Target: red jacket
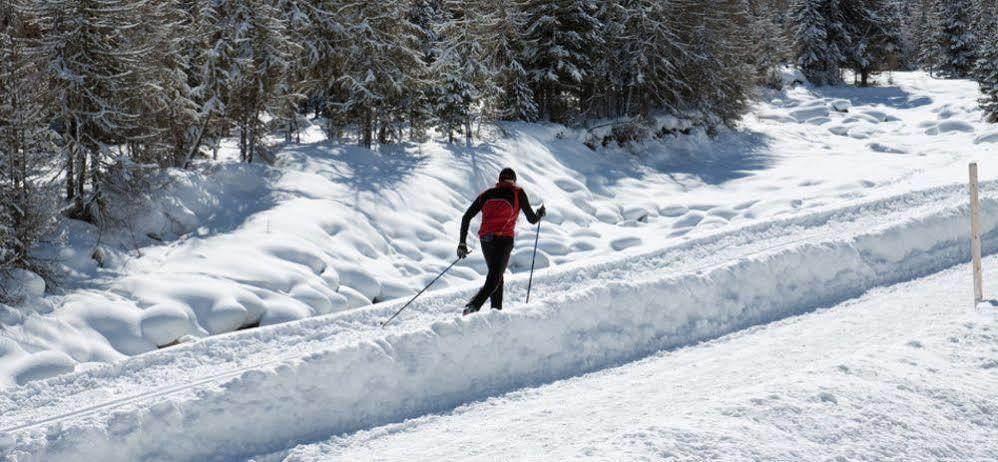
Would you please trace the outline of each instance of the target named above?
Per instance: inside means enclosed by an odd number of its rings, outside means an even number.
[[[465,243],[471,219],[480,212],[482,213],[482,220],[479,237],[491,235],[511,238],[515,236],[515,228],[519,212],[522,210],[530,223],[536,223],[539,219],[531,206],[525,192],[520,188],[511,183],[502,182],[480,194],[463,215],[460,238],[462,243]]]

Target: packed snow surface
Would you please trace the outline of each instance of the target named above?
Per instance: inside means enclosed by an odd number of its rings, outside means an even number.
[[[254,461],[315,462],[342,461],[532,460],[823,461],[990,461],[998,454],[998,311],[989,305],[975,312],[966,297],[971,290],[967,264],[926,278],[878,290],[830,308],[739,332],[707,343],[656,354],[647,359],[542,386],[531,387],[404,421],[321,439],[269,455],[254,457]],[[994,269],[998,259],[990,258],[984,264]],[[989,284],[988,293],[996,293],[998,284]]]
[[[671,348],[682,347],[838,303],[874,288],[927,275],[967,260],[965,187],[944,187],[769,221],[701,237],[657,250],[553,268],[537,276],[533,289],[546,295],[530,305],[462,318],[454,316],[454,308],[473,288],[435,292],[413,305],[407,315],[385,330],[378,324],[402,303],[396,302],[211,338],[7,390],[0,397],[0,446],[11,460],[232,460],[283,451],[293,442],[313,441],[383,426],[514,391],[624,364]],[[982,227],[985,252],[998,248],[998,192],[991,182],[984,184]],[[510,297],[523,296],[525,278],[516,275],[510,282]],[[982,433],[995,430],[989,420],[972,421]],[[987,408],[979,412],[981,420],[994,413]]]

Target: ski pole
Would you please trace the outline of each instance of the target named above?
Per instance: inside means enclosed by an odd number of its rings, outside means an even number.
[[[529,303],[531,287],[532,287],[532,278],[536,259],[539,237],[540,230],[541,224],[542,219],[538,219],[537,228],[535,238],[535,243],[533,253],[530,274],[528,281],[528,287],[526,297],[526,303]]]
[[[388,319],[381,324],[381,328],[385,326],[394,319],[424,292],[458,263],[463,258],[459,257],[438,275],[434,279],[415,295],[404,305]]]

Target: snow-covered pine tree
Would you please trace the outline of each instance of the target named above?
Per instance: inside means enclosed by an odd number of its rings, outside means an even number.
[[[28,269],[47,277],[45,264],[33,258],[30,252],[53,223],[58,201],[57,185],[45,179],[57,163],[56,134],[49,128],[51,97],[44,85],[37,85],[42,76],[42,67],[27,53],[29,34],[17,0],[0,0],[0,274],[13,268]],[[5,300],[0,286],[0,302]]]
[[[104,174],[111,161],[109,147],[123,145],[137,126],[138,116],[131,111],[136,107],[135,100],[140,94],[134,86],[134,79],[142,70],[148,51],[131,34],[138,34],[143,20],[140,13],[148,2],[141,0],[49,0],[42,2],[27,2],[26,10],[40,32],[32,49],[34,57],[42,61],[46,71],[44,83],[52,92],[56,120],[60,125],[65,163],[67,195],[74,205],[67,214],[99,224],[103,223],[107,208],[102,189]]]
[[[193,98],[189,77],[191,70],[188,53],[189,41],[194,35],[191,29],[192,23],[179,2],[166,0],[141,4],[138,12],[146,26],[141,34],[136,34],[134,39],[141,47],[145,56],[132,79],[132,87],[142,95],[133,100],[135,107],[129,111],[138,116],[138,123],[128,142],[129,151],[132,159],[141,163],[153,163],[163,167],[182,167],[186,165],[200,135],[198,107]]]
[[[527,19],[527,35],[534,48],[528,51],[530,58],[527,69],[531,77],[533,91],[540,117],[545,120],[564,121],[570,119],[573,112],[578,110],[581,90],[592,66],[593,54],[600,49],[601,35],[599,31],[601,25],[594,15],[598,9],[595,0],[525,0],[524,7]]]
[[[653,0],[628,0],[603,4],[596,14],[601,23],[602,43],[585,87],[584,110],[589,117],[620,117],[647,116],[659,111],[677,114],[700,110],[705,117],[715,116],[727,120],[740,114],[752,86],[753,69],[749,65],[755,57],[743,51],[748,48],[746,27],[749,22],[742,2],[703,2],[688,0],[657,1]]]
[[[634,0],[620,3],[608,20],[610,27],[617,30],[617,36],[606,35],[605,40],[615,48],[606,50],[612,62],[599,67],[608,73],[609,88],[602,90],[597,88],[595,92],[608,92],[603,105],[611,107],[606,116],[618,116],[647,115],[655,109],[682,110],[685,78],[680,72],[681,63],[686,61],[689,42],[680,36],[682,25],[677,22],[679,17],[691,13],[675,3],[644,0]],[[608,93],[616,90],[617,94]]]
[[[217,26],[219,20],[214,3],[198,0],[183,0],[182,5],[185,16],[190,19],[186,26],[184,43],[185,59],[188,64],[187,78],[191,89],[190,95],[197,108],[197,124],[192,130],[193,136],[183,167],[189,167],[196,156],[201,153],[201,148],[210,146],[213,152],[212,157],[217,158],[218,147],[222,137],[228,134],[232,122],[226,119],[227,110],[226,105],[228,98],[226,69],[230,65],[227,61],[232,55],[231,44],[222,40],[225,31]]]
[[[474,116],[472,106],[476,101],[478,93],[461,68],[449,65],[442,65],[433,67],[433,84],[428,92],[437,128],[445,133],[450,144],[456,141],[455,133],[463,132],[469,144],[472,138],[471,121]]]
[[[796,63],[806,78],[814,85],[835,85],[843,83],[840,66],[846,58],[838,43],[842,26],[835,14],[833,0],[796,0],[792,20],[794,27],[794,40]]]
[[[932,9],[929,16],[930,32],[926,45],[927,49],[923,55],[925,64],[933,71],[944,77],[953,78],[965,78],[970,75],[975,63],[977,46],[975,36],[971,26],[973,6],[972,0],[933,0]]]
[[[288,34],[286,21],[274,0],[213,0],[216,34],[217,60],[224,65],[218,68],[223,82],[218,82],[226,91],[226,117],[233,122],[239,134],[240,159],[245,162],[252,162],[265,154],[262,142],[268,128],[262,117],[278,115],[285,111],[290,100],[298,96],[286,86],[294,58],[299,48]]]
[[[619,2],[601,2],[595,16],[600,24],[600,32],[603,39],[599,49],[594,55],[590,69],[590,75],[582,89],[581,108],[585,118],[604,118],[618,116],[619,102],[628,70],[620,62],[626,58],[625,46],[629,41],[626,36],[626,23],[632,8],[632,1],[621,1]]]
[[[900,12],[901,22],[901,42],[900,67],[907,70],[914,70],[920,67],[925,40],[928,35],[930,0],[896,0],[897,8]]]
[[[754,58],[743,51],[750,48],[751,35],[747,29],[751,24],[745,20],[744,5],[739,2],[703,2],[696,0],[675,0],[676,9],[685,13],[683,19],[673,21],[688,25],[684,35],[688,36],[689,48],[679,72],[686,78],[683,82],[688,90],[684,95],[683,105],[718,118],[727,123],[737,119],[745,111],[754,78]]]
[[[369,148],[373,145],[375,133],[379,142],[388,142],[392,139],[401,140],[404,120],[411,112],[409,95],[422,93],[427,70],[420,44],[425,40],[424,31],[410,21],[410,4],[394,0],[356,0],[344,5],[338,10],[346,24],[345,35],[353,41],[343,55],[344,71],[339,74],[333,104],[341,119],[354,121],[360,134],[360,144]]]
[[[979,83],[982,96],[979,100],[980,105],[985,114],[985,119],[991,123],[998,123],[998,2],[990,1],[982,1],[979,7],[980,20],[977,27],[979,39],[978,58],[975,69],[974,76]]]
[[[430,65],[435,62],[439,47],[439,38],[437,34],[438,24],[443,21],[445,14],[442,0],[412,0],[410,7],[408,18],[413,27],[419,30],[424,39],[417,47],[425,64]],[[416,141],[425,141],[428,129],[434,122],[434,102],[430,99],[434,91],[433,77],[428,69],[426,78],[430,81],[420,85],[417,91],[409,92],[403,104],[408,108],[408,117],[409,139]]]
[[[340,125],[342,121],[340,115],[329,103],[339,99],[339,76],[346,72],[349,49],[353,44],[355,38],[347,36],[347,20],[341,11],[344,5],[344,0],[278,0],[280,9],[288,21],[288,33],[292,40],[301,46],[290,67],[286,87],[300,94],[300,98],[289,99],[288,102],[304,101],[306,107],[317,117],[326,117],[328,136],[335,139],[340,136]],[[286,135],[296,139],[297,126],[300,114],[291,114],[295,112],[302,113],[307,108],[299,107],[299,103],[285,107]]]
[[[287,34],[292,42],[298,45],[292,56],[280,93],[293,96],[284,99],[285,108],[276,115],[281,119],[285,134],[285,141],[300,143],[300,117],[302,110],[298,105],[304,101],[314,100],[317,90],[324,88],[322,81],[322,74],[335,46],[331,40],[338,37],[332,34],[326,34],[323,27],[329,13],[325,8],[327,2],[312,0],[277,0],[277,7],[287,24]]]
[[[457,124],[456,116],[464,117],[464,130],[469,142],[472,134],[471,123],[473,118],[492,120],[532,120],[536,118],[537,110],[530,86],[530,80],[524,65],[528,43],[523,33],[526,17],[520,3],[515,0],[483,0],[461,1],[450,0],[444,2],[445,19],[434,29],[439,41],[432,66],[435,81],[439,81],[446,94],[435,94],[438,116],[450,139]],[[482,114],[474,114],[479,107]]]
[[[431,73],[436,91],[431,91],[435,117],[439,126],[446,134],[450,142],[454,142],[454,132],[463,130],[469,144],[472,137],[471,123],[476,115],[472,107],[483,94],[494,94],[494,81],[486,64],[481,40],[485,34],[483,16],[488,14],[487,7],[488,0],[444,0],[444,18],[436,27],[435,34],[438,38],[435,60],[431,66]]]
[[[776,14],[767,2],[755,1],[749,3],[746,7],[750,27],[752,54],[758,83],[777,88],[783,84],[779,73],[780,67],[789,62],[791,53],[789,44],[782,25],[778,23]]]
[[[855,0],[848,2],[839,2],[838,7],[838,15],[847,32],[843,37],[841,47],[845,52],[846,64],[853,69],[854,74],[862,86],[868,86],[870,76],[885,69],[898,67],[901,40],[900,29],[900,12],[892,1],[884,0]]]
[[[527,17],[521,0],[492,0],[482,4],[487,7],[479,19],[480,27],[480,46],[484,63],[494,83],[485,87],[484,104],[491,114],[491,119],[532,121],[537,119],[538,110],[530,84],[530,77],[527,71],[527,50],[533,46],[524,32],[526,28]]]

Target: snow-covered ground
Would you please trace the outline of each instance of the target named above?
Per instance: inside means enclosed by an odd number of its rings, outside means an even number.
[[[12,460],[237,460],[258,454],[285,450],[296,442],[313,441],[396,423],[506,393],[627,363],[669,348],[682,347],[838,303],[874,288],[930,274],[967,260],[965,188],[939,188],[758,224],[705,236],[659,250],[553,268],[534,280],[539,299],[531,305],[464,318],[456,317],[452,309],[472,288],[436,292],[416,304],[398,323],[383,331],[377,324],[401,304],[397,302],[211,338],[8,390],[0,395],[0,446]],[[982,224],[986,252],[998,249],[998,182],[985,183]],[[969,311],[969,291],[964,283],[961,297],[949,296],[953,315]],[[525,279],[518,275],[510,281],[513,294],[522,295]],[[981,432],[995,431],[987,420],[976,422]],[[976,376],[969,376],[967,387],[977,387]],[[863,339],[844,337],[844,346]]]
[[[150,198],[153,208],[132,216],[132,228],[104,237],[78,221],[65,224],[68,247],[54,250],[66,269],[64,289],[15,307],[0,306],[0,454],[11,460],[330,460],[397,459],[408,448],[416,459],[532,457],[619,459],[824,459],[987,460],[997,438],[995,310],[971,311],[966,269],[946,270],[968,261],[966,162],[981,162],[984,252],[998,251],[998,137],[998,128],[981,123],[974,83],[896,73],[896,85],[877,88],[796,88],[764,96],[739,128],[712,139],[696,133],[632,148],[592,151],[584,146],[585,133],[558,126],[509,125],[508,134],[469,148],[432,142],[373,151],[324,141],[317,127],[307,129],[304,144],[281,147],[274,167],[223,162],[202,172],[174,173],[173,182]],[[378,324],[454,259],[459,219],[466,205],[507,165],[514,167],[533,202],[548,204],[530,306],[522,304],[534,231],[523,227],[507,281],[507,311],[456,317],[485,271],[480,256],[472,255],[385,330]]]
[[[539,268],[648,251],[723,229],[938,185],[957,184],[966,177],[966,160],[981,159],[983,178],[998,178],[998,165],[987,161],[998,149],[998,128],[981,123],[974,82],[933,80],[921,73],[894,74],[895,85],[873,88],[793,88],[764,96],[737,131],[726,131],[713,140],[698,132],[625,150],[614,148],[593,152],[584,146],[585,133],[558,126],[507,125],[508,137],[491,137],[474,147],[452,146],[435,142],[370,151],[324,140],[318,127],[307,128],[303,145],[281,147],[274,167],[221,163],[201,172],[175,173],[172,183],[151,197],[155,207],[131,218],[132,228],[104,237],[83,223],[68,223],[63,231],[71,244],[53,253],[65,266],[64,289],[16,308],[0,307],[0,387],[8,387],[154,350],[161,346],[260,324],[267,325],[345,310],[414,293],[452,261],[460,215],[478,191],[490,185],[501,166],[513,166],[534,203],[546,202],[551,213],[541,229]],[[474,255],[440,281],[438,287],[466,287],[480,280],[485,263]],[[533,230],[524,226],[510,265],[514,274],[528,269]]]
[[[253,459],[259,462],[493,460],[840,461],[992,461],[998,451],[998,312],[992,307],[975,311],[966,300],[971,290],[967,264],[929,277],[875,291],[827,309],[738,332],[706,343],[661,353],[643,360],[538,387],[532,387],[401,422],[340,435]],[[995,268],[998,258],[988,258],[985,265]],[[989,294],[998,289],[996,283],[988,285]]]

